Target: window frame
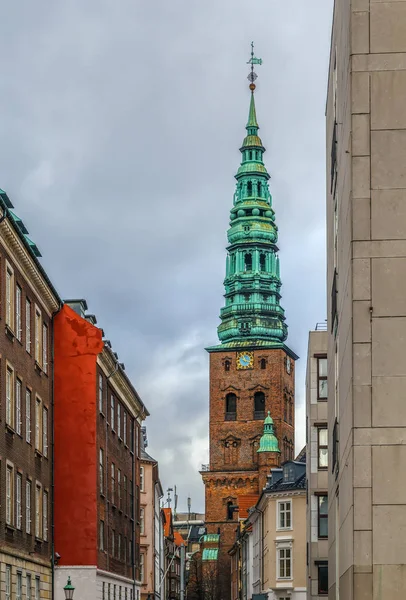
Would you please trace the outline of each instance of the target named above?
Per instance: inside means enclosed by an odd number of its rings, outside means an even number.
[[[111,495],[110,493],[111,501],[112,505],[115,505],[115,465],[112,461],[110,469],[111,479]]]
[[[99,550],[103,552],[105,551],[105,543],[104,545],[105,537],[105,524],[103,519],[99,519]]]
[[[287,581],[293,580],[293,561],[292,544],[280,544],[277,548],[277,575],[276,580],[282,580]],[[281,573],[281,569],[283,563],[285,573],[283,576]],[[289,564],[289,576],[286,575],[287,569],[287,564]],[[284,553],[284,557],[281,557],[281,553]],[[289,557],[285,554],[288,552],[289,553]]]
[[[145,491],[144,486],[145,471],[144,466],[140,466],[140,492],[144,492]]]
[[[15,476],[15,499],[16,503],[15,508],[15,522],[17,530],[22,530],[22,474],[18,471]]]
[[[15,477],[14,466],[11,462],[7,461],[6,464],[6,525],[13,527],[14,525],[14,519],[15,511],[14,507],[15,487]]]
[[[328,493],[318,493],[317,496],[317,519],[318,535],[318,539],[328,539]],[[327,531],[326,535],[320,535],[321,527],[321,522],[326,520],[327,524]],[[327,499],[326,500],[327,513],[321,513],[320,510],[323,499]]]
[[[48,458],[48,447],[49,449],[48,442],[48,409],[47,407],[43,405],[42,408],[42,453],[45,458]]]
[[[11,600],[12,596],[12,569],[11,565],[6,564],[5,579],[5,600]]]
[[[41,585],[40,576],[36,576],[35,579],[35,600],[40,600],[41,590]]]
[[[35,345],[34,352],[34,358],[37,365],[41,368],[42,358],[42,313],[40,309],[37,304],[35,304],[34,313],[34,341]]]
[[[31,573],[26,573],[26,600],[32,600],[32,577]]]
[[[327,561],[325,562],[319,562],[317,565],[317,581],[318,595],[321,596],[328,596],[328,563]],[[327,592],[321,590],[320,581],[320,570],[322,569],[326,569],[327,579]]]
[[[117,435],[120,440],[121,438],[121,405],[119,399],[117,402]]]
[[[42,444],[43,440],[42,423],[43,412],[42,411],[42,400],[40,396],[36,395],[35,400],[35,448],[36,452],[42,454]]]
[[[99,453],[99,487],[100,495],[104,496],[104,492],[105,482],[104,483],[105,475],[104,454],[104,449],[100,446]]]
[[[42,511],[43,501],[42,497],[43,491],[41,482],[36,481],[35,490],[35,535],[36,539],[42,539]]]
[[[315,355],[317,362],[317,402],[327,402],[328,398],[328,379],[327,370],[328,366],[327,365],[327,357],[326,353],[321,355]],[[325,396],[320,396],[320,382],[326,382],[327,387]],[[321,361],[326,361],[326,375],[320,375],[321,369]]]
[[[111,394],[110,407],[110,423],[111,429],[114,433],[115,429],[115,401],[114,396],[115,395]]]
[[[104,392],[103,385],[103,377],[101,373],[99,373],[98,384],[98,389],[99,407],[99,411],[101,414],[105,414],[103,412],[103,390]]]
[[[45,374],[47,374],[48,370],[48,328],[46,324],[42,321],[42,369]]]
[[[26,424],[25,439],[27,443],[31,444],[31,432],[32,434],[31,426],[32,422],[31,418],[31,414],[32,410],[31,409],[32,391],[26,386],[25,399],[25,412],[26,416],[25,421]]]
[[[49,510],[48,511],[49,506],[48,501],[48,492],[45,488],[42,493],[42,538],[46,543],[48,540],[49,526],[49,522],[48,518]]]
[[[15,424],[15,371],[13,366],[6,360],[6,423],[10,428],[14,430]]]
[[[26,311],[25,316],[25,348],[28,353],[31,354],[31,302],[28,297],[26,297],[25,310]]]
[[[328,431],[327,425],[318,425],[317,428],[317,446],[318,470],[328,470]],[[322,431],[326,431],[326,444],[320,444],[320,434]],[[322,457],[321,451],[327,450],[327,453],[322,455],[327,457],[327,464],[322,466],[321,455]]]
[[[21,342],[22,338],[22,289],[20,285],[16,284],[15,299],[15,324],[16,330],[15,332],[17,340]]]
[[[15,430],[18,435],[22,437],[22,408],[21,404],[22,390],[23,386],[22,381],[18,376],[15,379]]]
[[[140,535],[145,535],[145,507],[143,506],[141,507],[140,508]]]
[[[277,501],[277,518],[276,529],[279,531],[285,531],[292,530],[293,526],[293,502],[291,498],[283,499]],[[281,523],[281,518],[284,514],[285,524],[287,520],[287,515],[289,515],[289,521],[290,521],[288,526],[283,526]],[[287,506],[289,506],[289,510],[287,510]]]
[[[7,259],[5,264],[6,270],[6,292],[5,323],[8,328],[14,333],[15,320],[15,281],[14,270],[11,266]]]
[[[26,523],[25,530],[28,535],[31,535],[32,511],[31,513],[32,501],[32,482],[30,479],[26,479],[26,483],[25,498],[26,508],[25,513]]]

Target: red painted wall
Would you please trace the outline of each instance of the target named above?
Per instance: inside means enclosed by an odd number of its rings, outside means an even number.
[[[98,461],[96,443],[96,360],[103,347],[101,330],[82,318],[69,307],[65,305],[54,320],[54,410],[55,444],[54,448],[55,468],[55,551],[61,555],[58,565],[97,565],[98,528],[97,517],[97,483]]]

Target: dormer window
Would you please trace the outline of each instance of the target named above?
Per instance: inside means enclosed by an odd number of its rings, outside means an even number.
[[[284,470],[283,477],[284,482],[294,482],[295,478],[295,469],[294,465],[290,464],[284,466]]]

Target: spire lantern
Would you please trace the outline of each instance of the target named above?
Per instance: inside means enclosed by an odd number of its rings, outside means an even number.
[[[260,440],[260,444],[257,453],[268,452],[275,452],[280,453],[278,441],[274,433],[273,420],[270,415],[270,411],[268,411],[268,415],[265,419],[264,424],[264,432]]]

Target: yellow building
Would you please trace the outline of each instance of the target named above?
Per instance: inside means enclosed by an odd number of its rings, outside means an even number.
[[[232,559],[235,569],[238,559],[240,563],[241,593],[241,600],[259,600],[263,593],[268,600],[306,600],[306,457],[302,452],[297,461],[287,461],[279,468],[272,469],[265,487],[255,507],[250,510],[243,529],[235,545]]]

